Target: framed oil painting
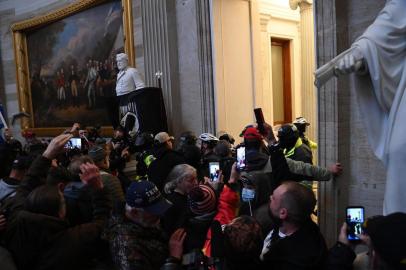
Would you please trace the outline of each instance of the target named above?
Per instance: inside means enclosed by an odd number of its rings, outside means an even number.
[[[112,122],[111,118],[114,113],[109,113],[115,97],[115,76],[117,72],[115,61],[115,55],[120,52],[126,52],[129,56],[130,64],[134,64],[134,53],[132,29],[131,0],[104,1],[100,0],[79,1],[45,15],[17,23],[12,26],[14,39],[17,79],[20,110],[30,114],[30,118],[22,120],[22,129],[32,129],[40,136],[52,136],[61,132],[75,122],[79,122],[84,126],[101,126],[103,130],[109,130]]]

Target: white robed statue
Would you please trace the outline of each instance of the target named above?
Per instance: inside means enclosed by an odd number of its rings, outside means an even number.
[[[116,55],[117,67],[120,71],[117,75],[116,90],[116,94],[119,100],[119,114],[121,125],[125,127],[130,136],[134,136],[139,130],[139,122],[137,112],[137,107],[135,102],[132,98],[132,93],[145,87],[145,84],[138,71],[136,68],[130,67],[128,65],[128,55],[124,53],[120,53]]]
[[[365,126],[369,142],[373,149],[375,154],[385,165],[387,172],[386,186],[383,213],[387,214],[395,212],[406,212],[406,97],[406,0],[389,0],[376,19],[358,39],[352,44],[351,48],[338,56],[315,72],[316,79],[315,83],[318,87],[334,75],[339,75],[351,73],[369,73],[369,76],[358,76],[356,82],[356,91],[362,116],[368,120],[363,123],[374,123]]]

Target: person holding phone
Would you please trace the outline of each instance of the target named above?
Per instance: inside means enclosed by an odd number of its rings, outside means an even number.
[[[253,212],[259,207],[267,204],[271,191],[272,179],[272,169],[269,156],[268,154],[264,152],[265,146],[263,143],[263,136],[260,134],[258,129],[254,127],[248,127],[243,134],[244,142],[244,147],[237,147],[237,168],[241,173],[241,177],[247,180],[242,182],[240,214],[243,215],[253,215]]]
[[[351,233],[347,222],[343,223],[336,245],[332,248],[329,251],[326,269],[331,270],[370,269],[380,269],[391,270],[406,269],[406,229],[406,213],[397,212],[386,216],[376,216],[368,218],[363,225],[361,234],[356,236],[361,240],[353,242],[349,234]],[[362,244],[368,246],[368,252],[364,252],[359,254],[355,254],[354,249],[357,244]]]
[[[212,162],[217,162],[221,159],[220,158],[219,156],[215,154],[214,149],[219,141],[219,139],[212,134],[208,133],[202,133],[199,137],[200,142],[201,140],[201,158],[200,171],[204,177],[209,177],[209,163]]]
[[[232,153],[233,149],[231,144],[226,140],[220,140],[214,149],[215,154],[219,157],[220,168],[223,176],[224,176],[224,180],[226,184],[227,183],[230,177],[232,167],[235,162],[235,158],[234,158]]]

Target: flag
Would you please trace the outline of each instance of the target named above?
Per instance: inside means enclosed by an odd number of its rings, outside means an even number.
[[[0,132],[3,128],[7,128],[7,125],[4,118],[4,112],[2,103],[0,101]],[[4,141],[5,141],[2,133],[0,133],[0,144],[4,143]]]
[[[135,101],[139,124],[139,132],[147,132],[151,133],[156,134],[162,131],[168,131],[166,112],[162,93],[162,89],[154,87],[147,87],[131,92],[129,98],[130,101]]]
[[[2,103],[0,101],[0,129],[7,128],[8,128],[7,125],[7,124],[4,117],[4,112]]]

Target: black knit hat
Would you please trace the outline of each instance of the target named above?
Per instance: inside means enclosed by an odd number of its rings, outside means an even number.
[[[13,161],[12,165],[12,169],[19,170],[27,170],[30,166],[33,160],[34,159],[30,156],[19,156]]]
[[[406,269],[406,213],[394,213],[386,216],[377,216],[367,219],[364,225],[364,231],[370,236],[374,249],[386,263],[397,269]]]
[[[88,151],[88,155],[92,158],[94,162],[98,162],[102,160],[106,157],[106,153],[102,146],[94,146]]]
[[[190,207],[191,212],[197,215],[201,215],[210,213],[216,210],[217,202],[216,193],[215,195],[214,189],[207,185],[200,185],[193,188],[188,195],[189,209]]]

